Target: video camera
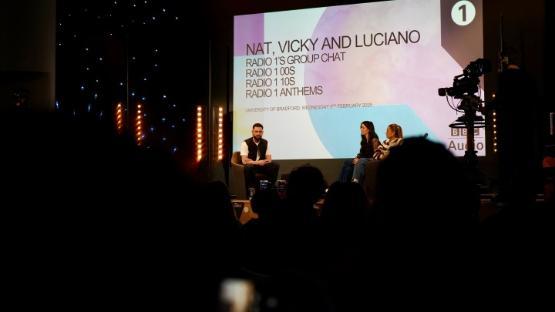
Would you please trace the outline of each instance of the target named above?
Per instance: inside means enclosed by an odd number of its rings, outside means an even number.
[[[439,96],[445,96],[447,95],[452,96],[455,98],[461,98],[465,95],[471,95],[478,92],[478,87],[480,82],[479,77],[484,74],[491,71],[491,64],[488,60],[480,58],[472,62],[463,70],[463,74],[455,76],[453,82],[453,87],[439,88],[438,91]]]
[[[491,71],[491,64],[488,60],[480,58],[472,62],[463,69],[463,74],[455,76],[453,82],[453,87],[439,88],[438,91],[439,96],[444,96],[448,95],[461,100],[456,106],[449,102],[449,98],[446,99],[451,108],[458,112],[465,112],[457,120],[449,125],[450,128],[464,128],[467,130],[466,141],[465,161],[469,168],[476,167],[477,163],[476,151],[474,149],[474,129],[477,128],[485,127],[485,120],[483,116],[476,114],[482,107],[483,102],[480,97],[474,94],[479,90],[480,81],[479,77],[487,72]]]

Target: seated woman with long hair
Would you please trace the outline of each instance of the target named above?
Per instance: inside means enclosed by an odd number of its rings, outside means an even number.
[[[386,132],[387,139],[379,146],[373,156],[373,158],[379,160],[383,159],[388,156],[391,148],[398,145],[402,144],[403,140],[403,132],[401,126],[395,123],[388,125]]]
[[[339,181],[344,183],[351,182],[361,182],[364,175],[366,164],[373,159],[373,154],[377,151],[380,144],[379,138],[375,132],[374,125],[371,121],[363,121],[360,126],[361,137],[360,150],[356,157],[353,159],[349,159],[344,162],[339,179]]]

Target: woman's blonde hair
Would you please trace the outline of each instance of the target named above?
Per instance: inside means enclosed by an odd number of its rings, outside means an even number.
[[[392,129],[391,130],[396,138],[403,138],[403,132],[401,126],[400,126],[397,124],[393,123],[393,124],[388,125],[388,129]]]

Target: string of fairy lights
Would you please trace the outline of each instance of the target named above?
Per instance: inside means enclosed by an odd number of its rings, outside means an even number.
[[[57,93],[54,109],[78,115],[89,115],[99,119],[112,119],[115,131],[120,134],[127,132],[133,133],[137,144],[145,148],[160,147],[175,155],[187,145],[191,145],[191,138],[187,139],[186,129],[190,129],[188,117],[194,114],[195,107],[183,100],[183,90],[177,90],[166,83],[168,70],[173,66],[167,58],[168,49],[156,41],[160,32],[177,27],[183,20],[172,6],[173,1],[129,0],[97,1],[89,0],[76,2],[67,0],[58,1],[57,16]],[[205,149],[195,155],[198,162],[205,154]],[[153,40],[148,41],[143,38],[143,33],[148,33]]]
[[[116,119],[116,127],[118,134],[122,134],[124,127],[123,108],[123,104],[120,102],[119,102],[116,107],[116,113],[115,111]]]

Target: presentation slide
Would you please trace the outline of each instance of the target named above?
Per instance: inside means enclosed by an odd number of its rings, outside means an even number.
[[[264,137],[268,140],[273,159],[333,159],[354,157],[360,149],[360,123],[366,120],[373,121],[380,141],[386,140],[386,127],[393,122],[403,127],[404,137],[427,135],[428,139],[442,143],[457,156],[463,156],[466,148],[466,129],[453,129],[448,126],[462,115],[451,108],[444,97],[438,96],[438,89],[452,86],[454,77],[463,73],[463,69],[471,62],[483,56],[482,1],[414,0],[398,0],[236,16],[234,17],[233,72],[233,150],[239,150],[242,141],[250,137],[253,123],[259,122],[264,125]],[[480,157],[486,155],[484,128],[474,130],[475,149]],[[456,105],[460,100],[452,99]]]

